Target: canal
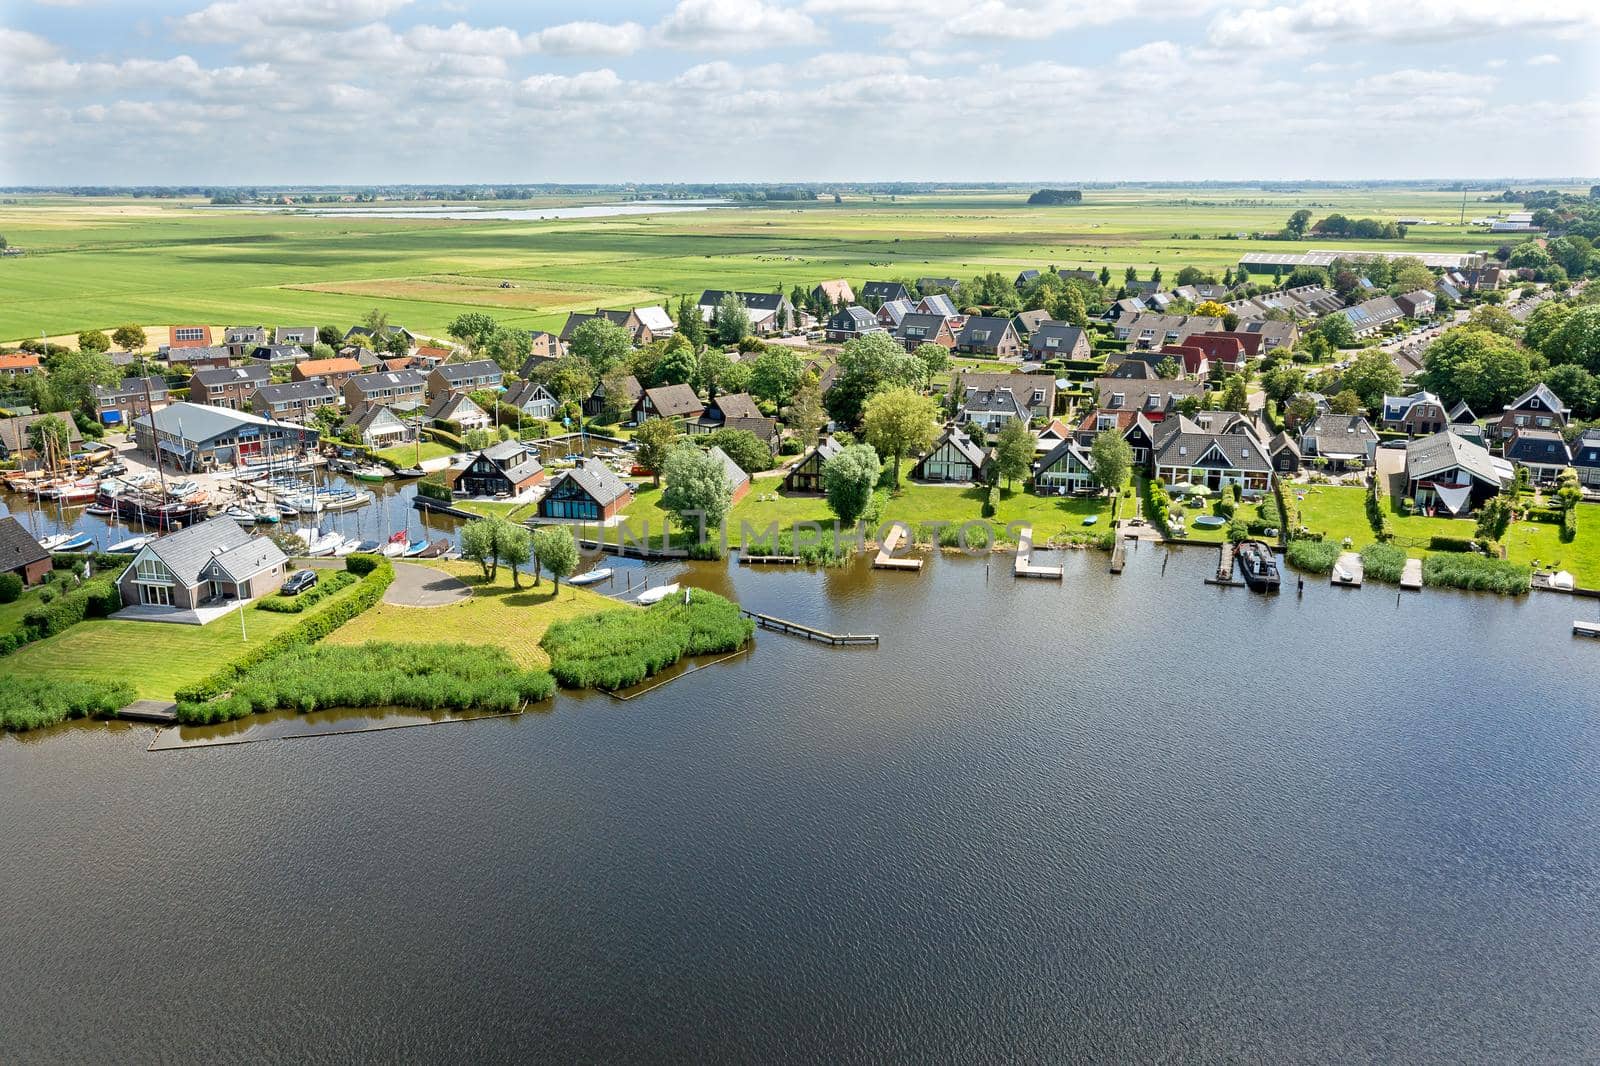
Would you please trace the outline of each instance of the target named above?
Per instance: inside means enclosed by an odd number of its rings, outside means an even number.
[[[1008,559],[936,558],[922,574],[651,563],[649,570],[738,597],[745,606],[832,630],[883,634],[880,649],[836,649],[763,631],[751,653],[626,701],[562,694],[541,714],[357,734],[147,754],[152,729],[84,723],[0,740],[0,880],[12,910],[0,948],[11,1062],[185,1059],[536,1059],[548,1061],[1043,1061],[1207,1059],[1290,1061],[1592,1061],[1600,1052],[1593,988],[1600,977],[1600,727],[1594,682],[1597,646],[1568,636],[1573,616],[1595,617],[1593,601],[1309,586],[1271,598],[1203,584],[1216,554],[1140,546],[1115,578],[1100,554],[1064,553],[1064,582],[1014,581]]]

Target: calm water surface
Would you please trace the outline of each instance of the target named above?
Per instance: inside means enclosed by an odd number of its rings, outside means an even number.
[[[548,713],[355,735],[148,754],[150,728],[76,726],[0,741],[0,879],[11,908],[0,950],[7,1061],[480,1059],[613,1062],[1226,1060],[1376,1062],[1593,1061],[1600,1052],[1600,794],[1594,646],[1567,635],[1584,601],[1327,589],[1267,598],[1203,585],[1213,554],[1141,548],[1116,578],[1099,555],[1067,555],[1064,584],[1015,582],[1003,560],[938,559],[923,575],[695,568],[687,578],[752,606],[838,631],[882,632],[881,649],[837,650],[763,632],[753,652],[630,701],[560,695]]]

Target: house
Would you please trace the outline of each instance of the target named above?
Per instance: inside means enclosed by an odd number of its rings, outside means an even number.
[[[1501,440],[1508,440],[1523,429],[1555,430],[1559,431],[1565,428],[1570,418],[1570,408],[1543,382],[1534,385],[1505,407],[1499,420],[1493,426],[1493,436]]]
[[[1080,421],[1072,436],[1083,449],[1091,448],[1096,437],[1103,432],[1117,432],[1131,448],[1134,465],[1146,469],[1152,457],[1156,433],[1154,424],[1141,410],[1125,409],[1096,409],[1088,411]]]
[[[1043,325],[1052,321],[1047,310],[1043,309],[1035,309],[1020,312],[1012,316],[1011,321],[1013,328],[1020,338],[1029,338]]]
[[[241,358],[258,346],[262,346],[268,343],[267,329],[263,326],[228,326],[224,332],[224,345],[232,358]]]
[[[486,359],[455,363],[446,362],[432,369],[427,378],[427,390],[429,395],[435,397],[446,393],[464,394],[475,391],[499,389],[503,380],[503,372],[496,361]]]
[[[1300,429],[1299,444],[1301,454],[1305,460],[1319,459],[1336,471],[1369,467],[1374,463],[1379,437],[1366,418],[1358,415],[1344,415],[1325,412],[1315,417]]]
[[[776,418],[766,417],[728,417],[720,428],[750,432],[767,447],[770,453],[776,456],[781,444],[781,427]]]
[[[375,403],[402,408],[423,406],[428,379],[423,373],[417,370],[385,371],[352,376],[344,382],[342,389],[347,405],[352,406]]]
[[[835,438],[828,436],[813,447],[806,450],[790,468],[784,478],[783,488],[786,493],[820,493],[824,491],[822,475],[826,462],[841,451],[843,447]]]
[[[1239,337],[1223,333],[1195,333],[1181,341],[1183,347],[1197,349],[1204,353],[1210,366],[1228,373],[1242,372],[1250,357],[1249,352],[1244,343]]]
[[[1155,477],[1169,487],[1181,484],[1202,485],[1213,490],[1226,490],[1237,484],[1245,497],[1257,497],[1271,489],[1273,470],[1269,449],[1250,420],[1230,412],[1202,412],[1192,419],[1180,415],[1158,425],[1154,456]]]
[[[1572,464],[1576,471],[1581,486],[1590,491],[1600,491],[1600,429],[1586,429],[1571,445]]]
[[[652,418],[667,418],[693,421],[701,416],[706,409],[691,385],[680,384],[644,389],[632,412],[632,422],[641,425]]]
[[[1172,295],[1180,299],[1186,300],[1193,304],[1198,304],[1207,300],[1221,302],[1227,300],[1230,294],[1226,286],[1213,282],[1201,282],[1189,285],[1181,285],[1172,290]]]
[[[1155,280],[1132,280],[1123,282],[1122,289],[1129,294],[1136,296],[1148,296],[1156,294],[1160,289],[1160,283]]]
[[[952,425],[944,431],[927,452],[918,458],[910,476],[914,480],[931,482],[986,483],[993,464],[993,457],[988,449],[975,441],[959,428]]]
[[[1001,317],[983,316],[972,316],[967,319],[957,335],[956,350],[963,353],[979,354],[995,358],[1013,358],[1021,355],[1021,342],[1009,319]]]
[[[1562,471],[1572,465],[1572,456],[1561,432],[1544,429],[1518,428],[1503,448],[1504,458],[1516,467],[1528,469],[1533,484],[1544,486],[1554,485]]]
[[[375,403],[353,407],[348,416],[348,424],[354,426],[363,444],[374,449],[382,449],[414,441],[417,436],[417,428],[388,407]]]
[[[444,392],[435,395],[425,412],[424,417],[430,423],[448,422],[457,426],[462,433],[472,430],[489,428],[495,420],[465,393]]]
[[[403,326],[390,324],[382,327],[379,333],[375,334],[372,328],[364,325],[351,326],[345,334],[345,340],[349,341],[357,337],[365,338],[376,346],[382,347],[388,339],[398,335],[404,338],[408,348],[415,347],[417,343],[417,337]]]
[[[896,335],[909,352],[925,343],[937,344],[953,350],[958,340],[951,324],[953,319],[945,315],[915,312],[904,314]]]
[[[976,426],[985,431],[995,430],[1012,420],[1031,421],[1025,397],[1020,395],[1011,387],[999,386],[990,388],[968,388],[963,395],[957,415],[957,420],[959,424]]]
[[[861,306],[846,306],[832,313],[827,319],[825,325],[825,339],[830,342],[844,342],[869,333],[884,332],[885,328],[874,313]]]
[[[189,402],[239,410],[250,409],[256,391],[270,382],[270,370],[269,366],[256,364],[239,367],[207,368],[195,370],[188,383]]]
[[[911,294],[902,283],[891,281],[866,281],[861,291],[860,300],[867,307],[881,309],[882,305],[891,301],[909,301]]]
[[[1384,396],[1382,401],[1381,424],[1383,429],[1393,432],[1403,432],[1412,437],[1426,436],[1438,433],[1445,429],[1452,421],[1438,396],[1424,389],[1406,396]]]
[[[1124,297],[1111,302],[1102,316],[1106,320],[1115,321],[1125,317],[1141,314],[1149,309],[1145,300],[1140,297]]]
[[[731,503],[737,504],[748,492],[751,486],[750,475],[719,447],[713,445],[707,452],[723,466],[731,493]]]
[[[941,293],[958,294],[960,287],[960,283],[957,279],[948,277],[925,277],[915,280],[916,290],[925,297],[931,293]]]
[[[29,428],[40,419],[51,417],[66,423],[68,438],[68,453],[78,450],[83,442],[81,434],[71,414],[67,412],[58,412],[14,416],[0,419],[0,460],[30,460],[40,458],[35,451],[29,437]]]
[[[157,454],[184,470],[199,471],[239,463],[270,453],[277,459],[300,454],[315,446],[319,432],[295,423],[268,419],[250,412],[188,402],[178,402],[132,421],[135,446],[149,455]]]
[[[425,372],[447,361],[455,354],[452,349],[425,345],[419,345],[407,355],[386,357],[383,362],[386,369],[405,369],[414,367]]]
[[[941,293],[932,293],[924,296],[916,302],[915,309],[918,313],[927,314],[936,314],[954,318],[958,314],[953,299],[948,295]]]
[[[1039,271],[1035,269],[1026,269],[1019,272],[1014,282],[1014,286],[1017,291],[1021,292],[1030,284],[1038,279],[1040,275]]]
[[[733,292],[732,294],[743,306],[749,319],[752,334],[763,335],[787,332],[799,327],[799,317],[792,303],[782,293]],[[698,309],[704,321],[711,322],[719,305],[728,292],[723,290],[704,290],[698,302]]]
[[[627,412],[632,412],[639,402],[643,394],[643,389],[635,375],[627,375],[622,381],[622,386],[625,393],[624,399],[618,404],[618,409]],[[582,404],[583,414],[588,417],[600,416],[606,405],[606,387],[603,379],[595,385],[589,397],[585,398]]]
[[[290,563],[281,549],[269,538],[250,535],[231,518],[219,516],[154,539],[141,548],[116,582],[125,606],[160,606],[188,610],[229,601],[246,602],[277,591],[287,575]]]
[[[37,354],[19,352],[19,353],[0,355],[0,374],[12,378],[30,375],[38,372],[40,368],[40,358]]]
[[[764,415],[754,399],[747,393],[721,394],[710,401],[694,423],[686,427],[690,432],[707,433],[723,428],[728,421],[736,419],[762,419]]]
[[[1381,296],[1344,309],[1340,313],[1348,319],[1357,337],[1363,337],[1377,332],[1384,327],[1405,317],[1405,312],[1393,297]]]
[[[1169,357],[1157,353],[1137,352],[1113,353],[1107,363],[1107,371],[1101,376],[1118,380],[1155,380],[1161,377],[1157,367]]]
[[[1272,436],[1267,445],[1269,460],[1274,471],[1281,476],[1291,476],[1299,471],[1302,460],[1302,454],[1294,437],[1285,431],[1280,431]]]
[[[1210,359],[1203,347],[1186,343],[1163,345],[1157,353],[1130,353],[1128,358],[1157,358],[1156,366],[1168,359],[1174,360],[1183,376],[1204,379],[1208,377],[1211,371]]]
[[[273,344],[257,346],[249,350],[249,358],[256,362],[264,364],[271,368],[290,367],[309,358],[308,351],[297,345],[283,345]]]
[[[1198,401],[1203,397],[1204,387],[1200,381],[1177,379],[1131,380],[1111,377],[1096,378],[1096,405],[1100,410],[1141,412],[1153,422],[1161,421],[1177,410],[1179,401],[1191,397]]]
[[[165,358],[171,370],[176,371],[187,370],[191,371],[208,368],[217,369],[229,367],[232,359],[226,347],[216,346],[191,346],[186,348],[169,348],[161,353]]]
[[[811,291],[810,295],[814,303],[823,304],[837,308],[856,303],[855,294],[849,282],[843,278],[819,282]]]
[[[1299,328],[1294,322],[1275,320],[1241,321],[1233,331],[1210,330],[1204,332],[1215,332],[1237,337],[1246,344],[1252,357],[1278,349],[1287,350],[1292,348],[1299,340]],[[1251,349],[1252,337],[1255,347]]]
[[[574,468],[564,471],[550,486],[538,503],[538,513],[541,518],[582,520],[592,522],[604,522],[613,518],[633,500],[632,489],[606,465],[594,459],[584,459]]]
[[[1431,317],[1435,313],[1437,302],[1435,294],[1427,290],[1416,290],[1394,297],[1395,301],[1400,307],[1406,317],[1415,319]]]
[[[552,393],[543,385],[535,381],[522,381],[501,397],[502,403],[520,410],[526,416],[547,421],[553,420],[560,405]]]
[[[1047,453],[1063,440],[1070,438],[1072,434],[1072,427],[1065,421],[1061,419],[1053,419],[1041,430],[1035,434],[1035,453],[1040,454]]]
[[[265,417],[303,422],[318,408],[339,406],[339,394],[324,381],[312,380],[260,386],[253,395],[250,406],[255,413]]]
[[[559,334],[559,340],[562,345],[569,345],[579,328],[588,322],[605,319],[629,331],[630,335],[636,335],[639,322],[630,312],[620,313],[620,321],[599,308],[593,313],[581,312],[570,312]]]
[[[965,372],[955,375],[954,388],[958,396],[966,397],[975,391],[980,392],[1008,391],[1013,394],[1026,420],[1048,420],[1055,414],[1056,379],[1050,374],[1019,374],[999,372]]]
[[[53,568],[52,557],[16,518],[8,515],[0,518],[0,573],[15,573],[25,586],[35,585],[44,580]]]
[[[1033,490],[1040,495],[1053,495],[1086,494],[1100,491],[1093,478],[1093,460],[1090,450],[1075,439],[1069,438],[1060,443],[1035,464],[1032,477]]]
[[[454,493],[473,497],[516,497],[542,483],[545,478],[545,472],[535,453],[520,441],[512,440],[498,443],[476,454],[461,471],[454,484]]]
[[[635,343],[642,345],[650,344],[656,340],[669,338],[676,333],[676,322],[664,307],[656,305],[634,308],[633,313],[638,323],[638,328],[635,332]]]
[[[1077,280],[1099,286],[1100,282],[1099,274],[1095,270],[1072,268],[1065,268],[1055,271],[1063,280]]]
[[[279,326],[274,329],[272,343],[279,345],[296,345],[310,351],[318,341],[318,329],[313,326]]]
[[[358,360],[347,358],[307,359],[295,364],[291,371],[290,377],[292,381],[322,380],[336,390],[341,390],[345,382],[362,371]]]
[[[529,330],[531,346],[529,359],[544,361],[558,358],[565,353],[565,347],[556,334],[541,330]],[[529,375],[525,370],[518,375],[526,379]]]
[[[1164,344],[1179,344],[1192,334],[1219,330],[1222,322],[1214,317],[1194,315],[1169,315],[1148,313],[1120,316],[1112,327],[1115,339],[1128,341],[1130,348],[1154,349]]]
[[[1450,427],[1407,443],[1405,460],[1406,496],[1429,515],[1462,517],[1474,511],[1487,499],[1498,494],[1511,475],[1509,464],[1499,465],[1485,448]]]
[[[169,343],[164,347],[168,349],[201,348],[210,347],[212,343],[212,334],[209,326],[180,325],[169,328]]]
[[[123,378],[116,386],[95,386],[96,417],[103,425],[126,425],[135,417],[166,405],[169,401],[169,391],[165,377]]]
[[[906,315],[915,311],[915,304],[907,299],[898,299],[883,302],[877,309],[876,317],[880,326],[898,335],[898,331]]]

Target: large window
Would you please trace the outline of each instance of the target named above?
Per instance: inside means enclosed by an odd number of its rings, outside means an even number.
[[[157,558],[148,558],[139,561],[136,568],[136,579],[140,582],[151,582],[169,584],[175,583],[175,578],[171,571]]]

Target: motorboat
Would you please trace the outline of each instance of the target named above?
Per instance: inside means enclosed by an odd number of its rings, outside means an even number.
[[[392,476],[392,472],[386,467],[377,465],[356,466],[352,475],[355,479],[368,482],[381,482]]]
[[[1279,589],[1280,575],[1276,560],[1270,547],[1258,540],[1243,540],[1236,546],[1237,557],[1247,584],[1253,589],[1264,592]]]
[[[111,554],[134,554],[152,540],[152,536],[142,535],[129,538],[111,545],[105,550]]]
[[[85,513],[99,517],[107,517],[115,514],[115,508],[107,504],[97,502],[85,508]]]
[[[426,473],[419,467],[414,467],[401,468],[395,472],[397,477],[404,478],[422,478]]]
[[[84,532],[69,532],[49,536],[39,541],[40,546],[51,552],[75,552],[91,546],[93,541],[90,535]]]
[[[599,568],[571,578],[567,581],[569,585],[584,586],[594,584],[611,577],[615,571],[611,568]]]
[[[645,590],[638,596],[636,601],[639,605],[646,606],[653,605],[678,592],[681,588],[677,582]]]
[[[167,487],[168,494],[174,497],[187,497],[195,494],[201,490],[198,483],[192,480],[180,480],[170,483]]]
[[[254,513],[241,507],[227,507],[221,514],[242,525],[252,525],[256,523],[257,517]]]
[[[280,520],[280,515],[274,511],[261,511],[254,515],[255,524],[276,525]]]

